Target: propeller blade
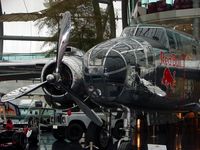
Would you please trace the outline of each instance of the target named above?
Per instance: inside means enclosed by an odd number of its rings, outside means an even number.
[[[60,67],[61,62],[63,58],[65,50],[66,50],[68,44],[71,28],[71,16],[70,12],[65,12],[62,16],[62,18],[60,22],[60,31],[59,44],[57,58],[56,73],[59,73]]]
[[[22,87],[10,92],[2,97],[1,100],[1,102],[5,102],[14,100],[23,96],[37,89],[47,83],[47,81],[44,81],[44,82],[37,84],[30,85]]]
[[[103,122],[99,116],[84,103],[82,101],[72,90],[61,84],[62,86],[74,99],[73,99],[75,102],[80,108],[93,122],[99,126],[102,126],[103,124]]]

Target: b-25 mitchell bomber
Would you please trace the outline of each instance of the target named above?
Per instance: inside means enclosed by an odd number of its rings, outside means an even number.
[[[126,110],[128,123],[123,126],[130,129],[130,110],[151,111],[188,112],[192,111],[196,112],[200,111],[200,94],[199,90],[200,86],[200,46],[198,41],[186,34],[160,26],[154,25],[139,25],[125,28],[122,33],[121,37],[112,39],[101,43],[88,50],[82,57],[66,57],[64,54],[67,48],[71,27],[69,13],[66,13],[62,21],[61,32],[59,42],[58,54],[56,59],[45,65],[41,74],[41,83],[21,88],[5,95],[1,100],[3,102],[10,101],[25,95],[40,87],[44,90],[47,103],[53,107],[62,109],[71,108],[75,102],[90,119],[98,125],[102,126],[103,122],[85,103],[84,99],[88,98],[96,104],[106,108],[120,107]]]

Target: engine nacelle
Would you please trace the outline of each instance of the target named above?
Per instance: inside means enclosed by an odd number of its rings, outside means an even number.
[[[65,56],[60,66],[60,71],[61,81],[63,85],[67,87],[76,92],[79,96],[83,98],[86,94],[86,93],[83,82],[82,63],[82,57],[70,56]],[[48,104],[52,107],[59,109],[65,109],[70,108],[76,106],[73,100],[73,97],[67,92],[61,88],[59,84],[54,84],[48,83],[43,87],[43,91],[45,92],[45,98]],[[55,72],[56,65],[56,61],[54,60],[44,66],[41,76],[41,80],[45,82],[47,75],[51,74]]]

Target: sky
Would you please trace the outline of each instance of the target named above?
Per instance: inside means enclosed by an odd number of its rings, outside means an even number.
[[[30,21],[28,22],[10,22],[4,23],[4,35],[8,35],[27,36],[49,36],[48,30],[47,28],[43,28],[43,29],[39,31],[37,27],[35,25],[36,22]],[[43,4],[44,0],[1,0],[3,13],[7,14],[12,13],[23,13],[39,11],[44,9],[44,5]],[[41,52],[46,51],[50,49],[51,48],[47,46],[43,47],[43,42],[27,41],[14,41],[4,40],[4,45],[3,49],[4,53],[28,53]],[[119,36],[121,32],[122,25],[121,20],[117,20],[117,36]],[[114,6],[116,11],[121,11],[120,5],[121,6],[120,2],[114,2]],[[118,17],[121,18],[121,13],[118,13]]]

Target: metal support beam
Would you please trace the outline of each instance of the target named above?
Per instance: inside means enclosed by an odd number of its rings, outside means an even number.
[[[103,3],[108,4],[109,2],[109,0],[96,0],[100,3]],[[123,1],[121,0],[112,0],[115,1]]]
[[[2,60],[3,48],[3,39],[0,39],[0,60]],[[3,32],[4,34],[3,29],[3,22],[0,22],[0,36],[3,36]],[[2,9],[1,0],[0,3],[0,17],[2,14]]]
[[[0,41],[3,40],[1,41],[6,40],[13,40],[28,41],[57,41],[55,38],[51,37],[46,37],[32,36],[15,36],[3,35],[5,36],[1,35],[0,36]]]

